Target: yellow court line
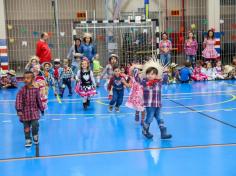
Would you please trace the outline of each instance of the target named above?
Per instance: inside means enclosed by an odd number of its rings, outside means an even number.
[[[163,148],[149,148],[139,149],[121,150],[112,151],[94,152],[83,153],[71,154],[54,155],[48,156],[32,157],[18,158],[0,159],[0,163],[12,162],[17,161],[39,160],[46,159],[69,158],[67,157],[79,157],[88,156],[105,155],[118,154],[125,153],[137,153],[149,151],[168,151],[192,149],[204,149],[208,148],[225,147],[236,147],[236,144],[234,143],[230,144],[214,144],[204,145],[186,146],[169,147]]]
[[[228,100],[214,103],[205,104],[197,105],[192,105],[186,107],[197,107],[210,106],[223,104],[231,102],[236,100],[236,96],[232,94],[230,94],[228,95],[232,97],[232,98]],[[184,106],[173,106],[175,107],[171,106],[164,106],[161,108],[166,108],[170,109],[177,108],[181,108]],[[108,106],[108,104],[103,102],[99,100],[95,101],[99,104],[105,105]],[[170,99],[171,101],[171,98]]]

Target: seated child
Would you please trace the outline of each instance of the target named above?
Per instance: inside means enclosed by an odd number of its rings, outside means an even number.
[[[191,77],[194,81],[198,81],[207,80],[207,75],[202,72],[202,70],[201,61],[197,61],[196,65],[193,71],[193,73]]]
[[[221,61],[217,61],[216,63],[216,67],[213,68],[213,71],[215,75],[215,79],[224,79],[222,65]]]
[[[190,68],[191,67],[191,63],[187,61],[186,61],[183,68],[180,69],[179,74],[179,79],[181,83],[189,83],[189,82],[191,78],[192,72]]]

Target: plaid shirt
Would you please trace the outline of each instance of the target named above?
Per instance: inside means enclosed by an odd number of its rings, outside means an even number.
[[[65,68],[63,68],[63,72],[62,70],[60,77],[62,79],[68,79],[73,77],[73,72],[71,68],[69,67]]]
[[[161,107],[161,89],[162,83],[163,82],[159,81],[152,86],[148,86],[147,84],[148,80],[144,79],[142,82],[143,89],[144,103],[144,107]]]
[[[23,115],[19,117],[21,122],[25,121],[38,120],[40,117],[40,112],[38,111],[44,111],[44,110],[40,96],[39,89],[37,88],[30,88],[30,89],[25,86],[18,92],[16,99],[16,103],[15,105],[17,112],[22,112],[23,114]]]

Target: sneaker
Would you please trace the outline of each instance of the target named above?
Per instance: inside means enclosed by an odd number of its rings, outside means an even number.
[[[68,97],[71,97],[72,95],[73,94],[69,94]]]
[[[110,105],[108,108],[108,111],[111,112],[113,111],[113,106]]]
[[[115,107],[115,110],[117,113],[120,112],[120,108],[119,107]]]
[[[172,135],[167,133],[167,131],[166,127],[161,126],[160,128],[161,134],[161,139],[168,139],[172,138]]]
[[[30,139],[26,139],[25,143],[25,147],[31,147],[32,145],[32,140]]]
[[[34,135],[36,136],[33,136],[33,140],[35,145],[38,145],[39,144],[38,135]]]

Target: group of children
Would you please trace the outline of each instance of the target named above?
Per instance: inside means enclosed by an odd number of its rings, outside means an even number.
[[[38,144],[38,134],[40,111],[42,115],[47,108],[48,92],[50,86],[59,102],[63,98],[66,86],[70,92],[68,96],[72,96],[74,90],[83,100],[83,107],[85,111],[90,105],[90,101],[92,96],[96,95],[96,89],[99,87],[101,79],[105,79],[105,86],[108,92],[109,101],[108,111],[112,112],[114,108],[116,112],[120,112],[120,107],[124,100],[124,92],[125,88],[130,88],[130,94],[125,104],[127,107],[135,110],[134,117],[135,121],[139,121],[141,116],[142,134],[150,140],[153,136],[149,129],[154,117],[156,120],[160,129],[161,139],[169,139],[173,136],[167,133],[167,128],[165,127],[163,119],[160,118],[160,112],[162,104],[161,97],[161,90],[162,84],[179,81],[183,83],[187,83],[191,80],[206,80],[221,79],[225,78],[226,71],[222,68],[220,60],[217,62],[216,67],[212,68],[210,60],[206,65],[199,62],[195,63],[195,58],[197,46],[193,33],[189,33],[189,37],[185,45],[187,60],[184,67],[178,69],[176,64],[170,64],[171,50],[171,43],[167,38],[167,33],[162,35],[163,39],[160,44],[160,62],[154,59],[151,59],[142,65],[140,64],[131,64],[127,67],[119,68],[119,57],[115,54],[111,54],[108,63],[104,69],[100,66],[99,55],[96,53],[92,44],[92,36],[87,34],[84,37],[82,46],[80,38],[75,40],[75,44],[71,49],[68,58],[72,57],[70,65],[69,59],[60,60],[56,58],[52,64],[47,62],[40,65],[37,57],[34,55],[26,66],[26,71],[24,77],[25,86],[18,92],[16,100],[16,109],[21,122],[24,124],[24,129],[26,142],[25,146],[28,147],[32,145],[32,141],[30,132],[32,128],[33,143]],[[214,38],[214,31],[208,31],[208,37],[204,43],[206,46],[202,56],[210,57],[209,59],[216,58],[217,54],[213,49],[212,45]],[[232,76],[236,78],[231,67],[235,66],[225,66],[228,72],[227,76]],[[232,62],[236,65],[236,59]],[[73,88],[73,82],[75,82],[75,88]],[[8,73],[10,76],[15,74]]]
[[[14,70],[10,70],[6,72],[1,70],[0,71],[0,88],[17,88],[17,84],[16,73]]]
[[[34,56],[30,58],[29,62],[26,66],[26,71],[24,77],[25,86],[21,89],[17,95],[16,102],[16,109],[21,122],[24,124],[24,129],[26,142],[24,146],[29,147],[32,145],[32,139],[33,137],[34,144],[38,144],[38,134],[40,111],[42,115],[47,108],[48,95],[48,91],[50,87],[54,90],[55,96],[60,96],[62,99],[66,85],[69,90],[69,96],[71,96],[73,92],[72,83],[75,78],[76,84],[74,90],[77,94],[81,96],[83,100],[83,108],[86,110],[90,104],[91,97],[95,95],[97,85],[94,73],[91,67],[91,63],[89,59],[85,57],[82,58],[80,62],[80,67],[75,76],[72,70],[69,66],[68,60],[66,58],[61,65],[60,59],[55,59],[53,65],[50,63],[44,63],[39,65],[38,57]],[[158,62],[150,61],[143,65],[144,66],[135,64],[128,69],[130,74],[128,74],[118,66],[118,55],[112,54],[109,58],[109,62],[103,71],[104,72],[98,72],[99,77],[106,80],[106,83],[110,101],[108,109],[110,113],[114,107],[116,112],[120,112],[120,106],[123,102],[124,92],[124,88],[131,88],[131,93],[126,104],[126,106],[136,110],[135,115],[135,120],[139,122],[139,113],[141,113],[142,118],[141,123],[143,127],[143,135],[150,139],[154,136],[149,131],[149,126],[155,117],[160,128],[162,140],[171,138],[171,135],[167,133],[162,119],[160,119],[161,96],[161,89],[162,81],[161,77],[162,73],[162,68]],[[31,128],[32,130],[32,138],[31,137]]]
[[[193,67],[190,62],[186,61],[183,66],[178,66],[178,65],[174,63],[170,64],[170,66],[166,67],[163,74],[163,84],[180,83],[187,83],[191,81],[215,80],[223,80],[236,79],[236,57],[234,57],[231,65],[227,65],[223,66],[222,65],[221,61],[216,61],[214,68],[212,62],[208,61],[204,62],[205,61],[197,61],[195,65]]]

